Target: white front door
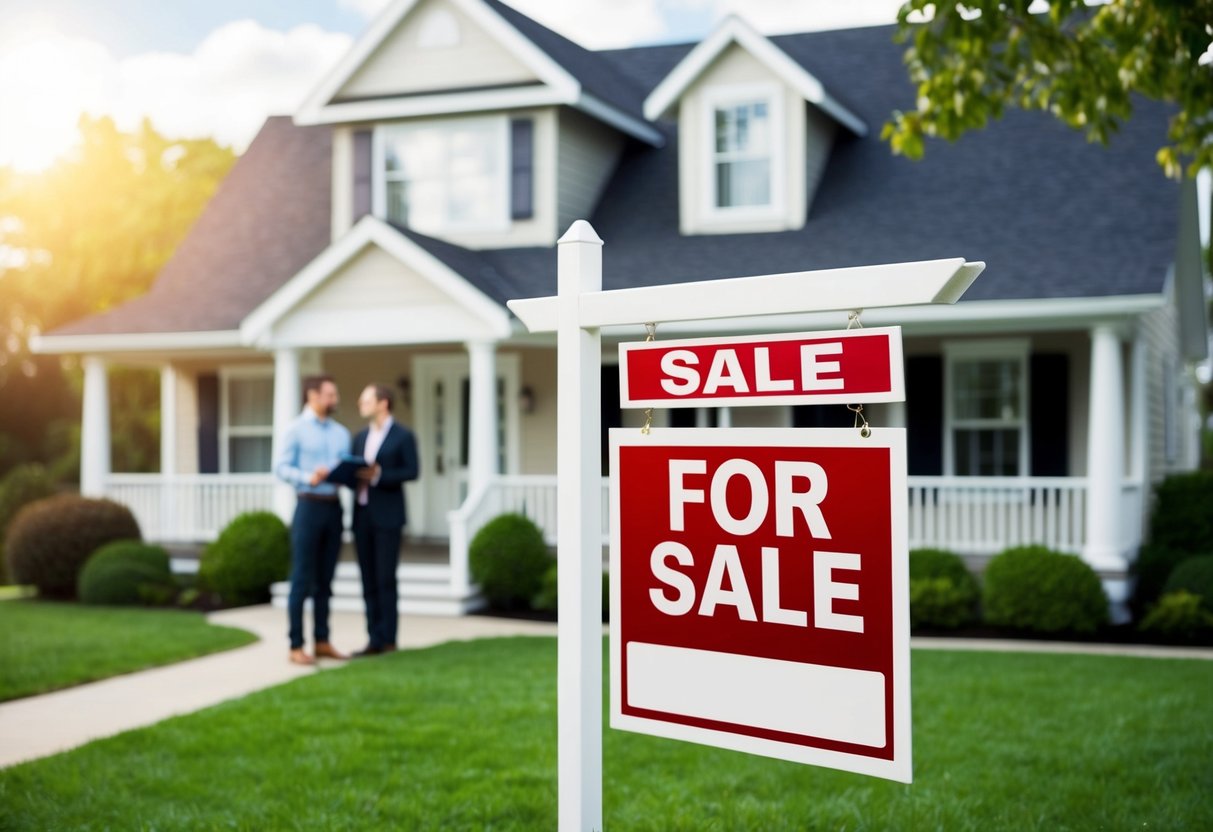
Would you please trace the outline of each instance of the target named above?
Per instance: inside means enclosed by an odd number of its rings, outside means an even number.
[[[466,353],[445,355],[423,355],[413,358],[413,409],[421,470],[416,506],[410,505],[410,535],[445,539],[449,535],[447,513],[461,505],[466,496],[467,480],[469,422],[469,361]],[[516,473],[518,464],[518,421],[519,361],[517,355],[497,355],[498,472]]]

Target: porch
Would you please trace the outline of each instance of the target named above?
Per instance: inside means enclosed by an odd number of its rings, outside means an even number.
[[[1086,477],[949,477],[913,476],[909,478],[908,535],[910,548],[933,547],[951,550],[967,557],[976,568],[1009,545],[1040,544],[1083,557],[1099,570],[1101,549],[1092,556],[1090,487]],[[521,512],[537,523],[550,545],[555,545],[558,522],[555,475],[496,475],[472,490],[460,507],[448,513],[449,545],[428,546],[425,559],[406,559],[399,568],[402,612],[461,614],[476,605],[476,592],[468,570],[468,546],[480,527],[502,512]],[[244,511],[273,510],[276,484],[272,475],[250,474],[207,475],[111,474],[106,480],[105,495],[130,507],[148,539],[167,543],[212,540],[229,521]],[[1116,547],[1122,563],[1130,564],[1142,539],[1144,509],[1143,488],[1139,482],[1123,481],[1118,492]],[[360,609],[361,595],[356,563],[342,562],[334,589],[339,607]],[[604,529],[608,528],[608,480],[604,478],[600,495]],[[1104,577],[1123,580],[1123,573]]]

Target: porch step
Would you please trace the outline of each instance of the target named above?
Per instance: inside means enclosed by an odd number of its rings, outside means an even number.
[[[453,592],[450,583],[450,567],[444,563],[403,563],[397,567],[397,576],[399,596],[398,611],[406,614],[452,616],[463,615],[484,606],[484,600],[475,586],[465,595]],[[343,561],[338,563],[332,587],[331,609],[339,611],[365,612],[360,571],[357,563]],[[275,607],[286,608],[290,582],[282,581],[271,586],[272,602]]]

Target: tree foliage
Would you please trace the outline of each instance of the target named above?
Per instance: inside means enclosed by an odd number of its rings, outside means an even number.
[[[1213,62],[1200,63],[1213,41],[1213,0],[1116,0],[1090,7],[1082,0],[1050,0],[1047,13],[1028,13],[1033,0],[968,0],[964,4],[909,0],[899,10],[899,40],[909,43],[905,58],[911,80],[917,85],[916,109],[895,112],[882,131],[894,151],[916,159],[924,153],[926,136],[953,140],[1000,117],[1007,107],[1048,111],[1095,142],[1107,143],[1121,123],[1132,116],[1134,94],[1178,106],[1169,124],[1168,143],[1159,149],[1156,158],[1168,176],[1178,178],[1213,163]]]
[[[79,431],[79,369],[56,358],[30,355],[28,343],[30,336],[109,308],[146,292],[236,159],[232,152],[209,139],[180,140],[163,137],[146,121],[136,130],[124,133],[109,119],[83,116],[78,123],[79,141],[75,150],[43,171],[26,173],[0,168],[0,398],[23,406],[0,408],[0,472],[19,462],[34,459],[65,462],[55,470],[70,468]],[[155,373],[123,368],[111,374],[115,470],[152,470],[157,460],[158,398]]]

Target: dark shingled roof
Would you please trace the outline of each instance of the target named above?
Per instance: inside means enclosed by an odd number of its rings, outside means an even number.
[[[893,110],[912,106],[913,96],[891,26],[773,37],[772,41],[808,70],[869,125],[870,134],[860,139],[840,129],[803,230],[776,233],[682,237],[679,232],[676,127],[662,124],[671,142],[661,149],[631,142],[590,221],[604,241],[605,288],[959,256],[988,262],[987,270],[964,297],[968,300],[1086,297],[1159,293],[1175,253],[1179,188],[1164,177],[1153,156],[1164,141],[1169,108],[1143,100],[1108,148],[1093,145],[1046,114],[1015,112],[956,143],[931,142],[922,163],[892,156],[878,132]],[[67,326],[53,334],[234,329],[245,315],[322,250],[329,239],[330,135],[326,128],[297,128],[285,119],[270,119],[147,296],[105,315]],[[589,53],[492,0],[488,3],[585,82],[587,89],[622,108],[632,110],[693,46],[684,44]],[[547,247],[474,252],[408,231],[401,232],[498,301],[555,293],[555,251]]]
[[[327,127],[296,127],[288,116],[270,117],[244,154],[239,159],[157,279],[150,293],[105,313],[58,328],[52,335],[235,330],[249,313],[327,247],[331,238],[331,129]]]

